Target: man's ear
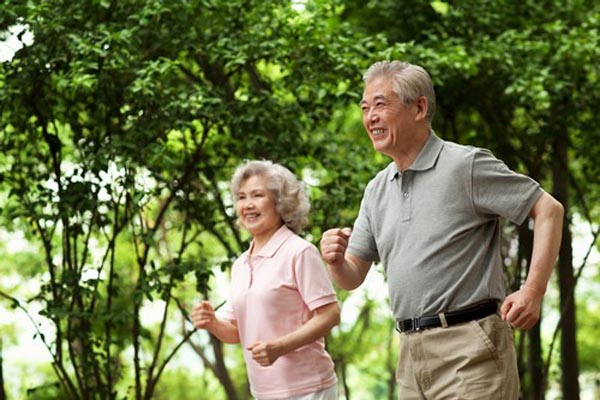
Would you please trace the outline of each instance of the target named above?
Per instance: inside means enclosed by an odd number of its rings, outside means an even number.
[[[429,106],[427,98],[425,96],[421,96],[419,97],[418,97],[415,103],[417,108],[417,112],[416,119],[419,121],[424,120],[427,118],[427,114]]]

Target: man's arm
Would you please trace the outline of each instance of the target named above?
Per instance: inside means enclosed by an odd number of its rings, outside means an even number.
[[[562,237],[562,229],[564,213],[564,209],[562,205],[549,194],[544,193],[534,206],[530,215],[535,221],[534,230],[534,241],[530,267],[528,275],[524,286],[533,290],[544,293],[552,271],[553,266],[557,259]]]
[[[544,193],[534,205],[529,215],[534,219],[534,237],[532,255],[528,275],[525,283],[521,289],[506,298],[501,309],[502,318],[509,322],[513,327],[521,329],[529,329],[539,320],[541,305],[552,270],[557,258],[561,242],[564,207],[548,193]]]
[[[333,280],[337,286],[345,290],[353,290],[362,284],[370,268],[372,263],[350,254],[346,254],[349,239],[351,232],[351,228],[335,228],[324,232],[320,244],[322,258],[324,259],[328,266]]]

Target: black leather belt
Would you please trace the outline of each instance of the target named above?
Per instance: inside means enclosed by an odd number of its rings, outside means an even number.
[[[442,313],[442,316],[438,315],[423,316],[419,317],[396,321],[396,331],[408,333],[436,327],[448,326],[473,320],[484,318],[496,312],[497,308],[497,304],[496,300],[490,300],[483,303],[479,303],[475,305],[469,306],[459,310]],[[441,318],[444,318],[446,323],[444,325]]]

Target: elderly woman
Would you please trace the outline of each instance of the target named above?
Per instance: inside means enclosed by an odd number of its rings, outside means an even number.
[[[337,400],[337,381],[332,360],[325,349],[324,336],[340,321],[340,310],[334,290],[319,253],[315,246],[297,235],[308,221],[309,204],[300,182],[287,168],[269,161],[250,161],[238,167],[232,179],[231,188],[239,223],[250,232],[253,238],[249,249],[240,256],[233,265],[229,298],[218,318],[209,303],[204,301],[194,307],[191,316],[195,327],[207,330],[225,343],[242,343],[252,395],[258,399]]]

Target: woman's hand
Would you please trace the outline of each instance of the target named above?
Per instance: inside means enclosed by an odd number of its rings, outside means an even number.
[[[252,358],[258,363],[262,366],[268,366],[273,364],[280,356],[284,354],[283,348],[276,342],[261,342],[259,341],[246,348],[252,353]]]
[[[216,318],[214,310],[208,301],[205,300],[200,303],[195,305],[194,306],[191,313],[191,319],[194,326],[199,329],[205,329],[211,331],[215,326],[216,322]]]

